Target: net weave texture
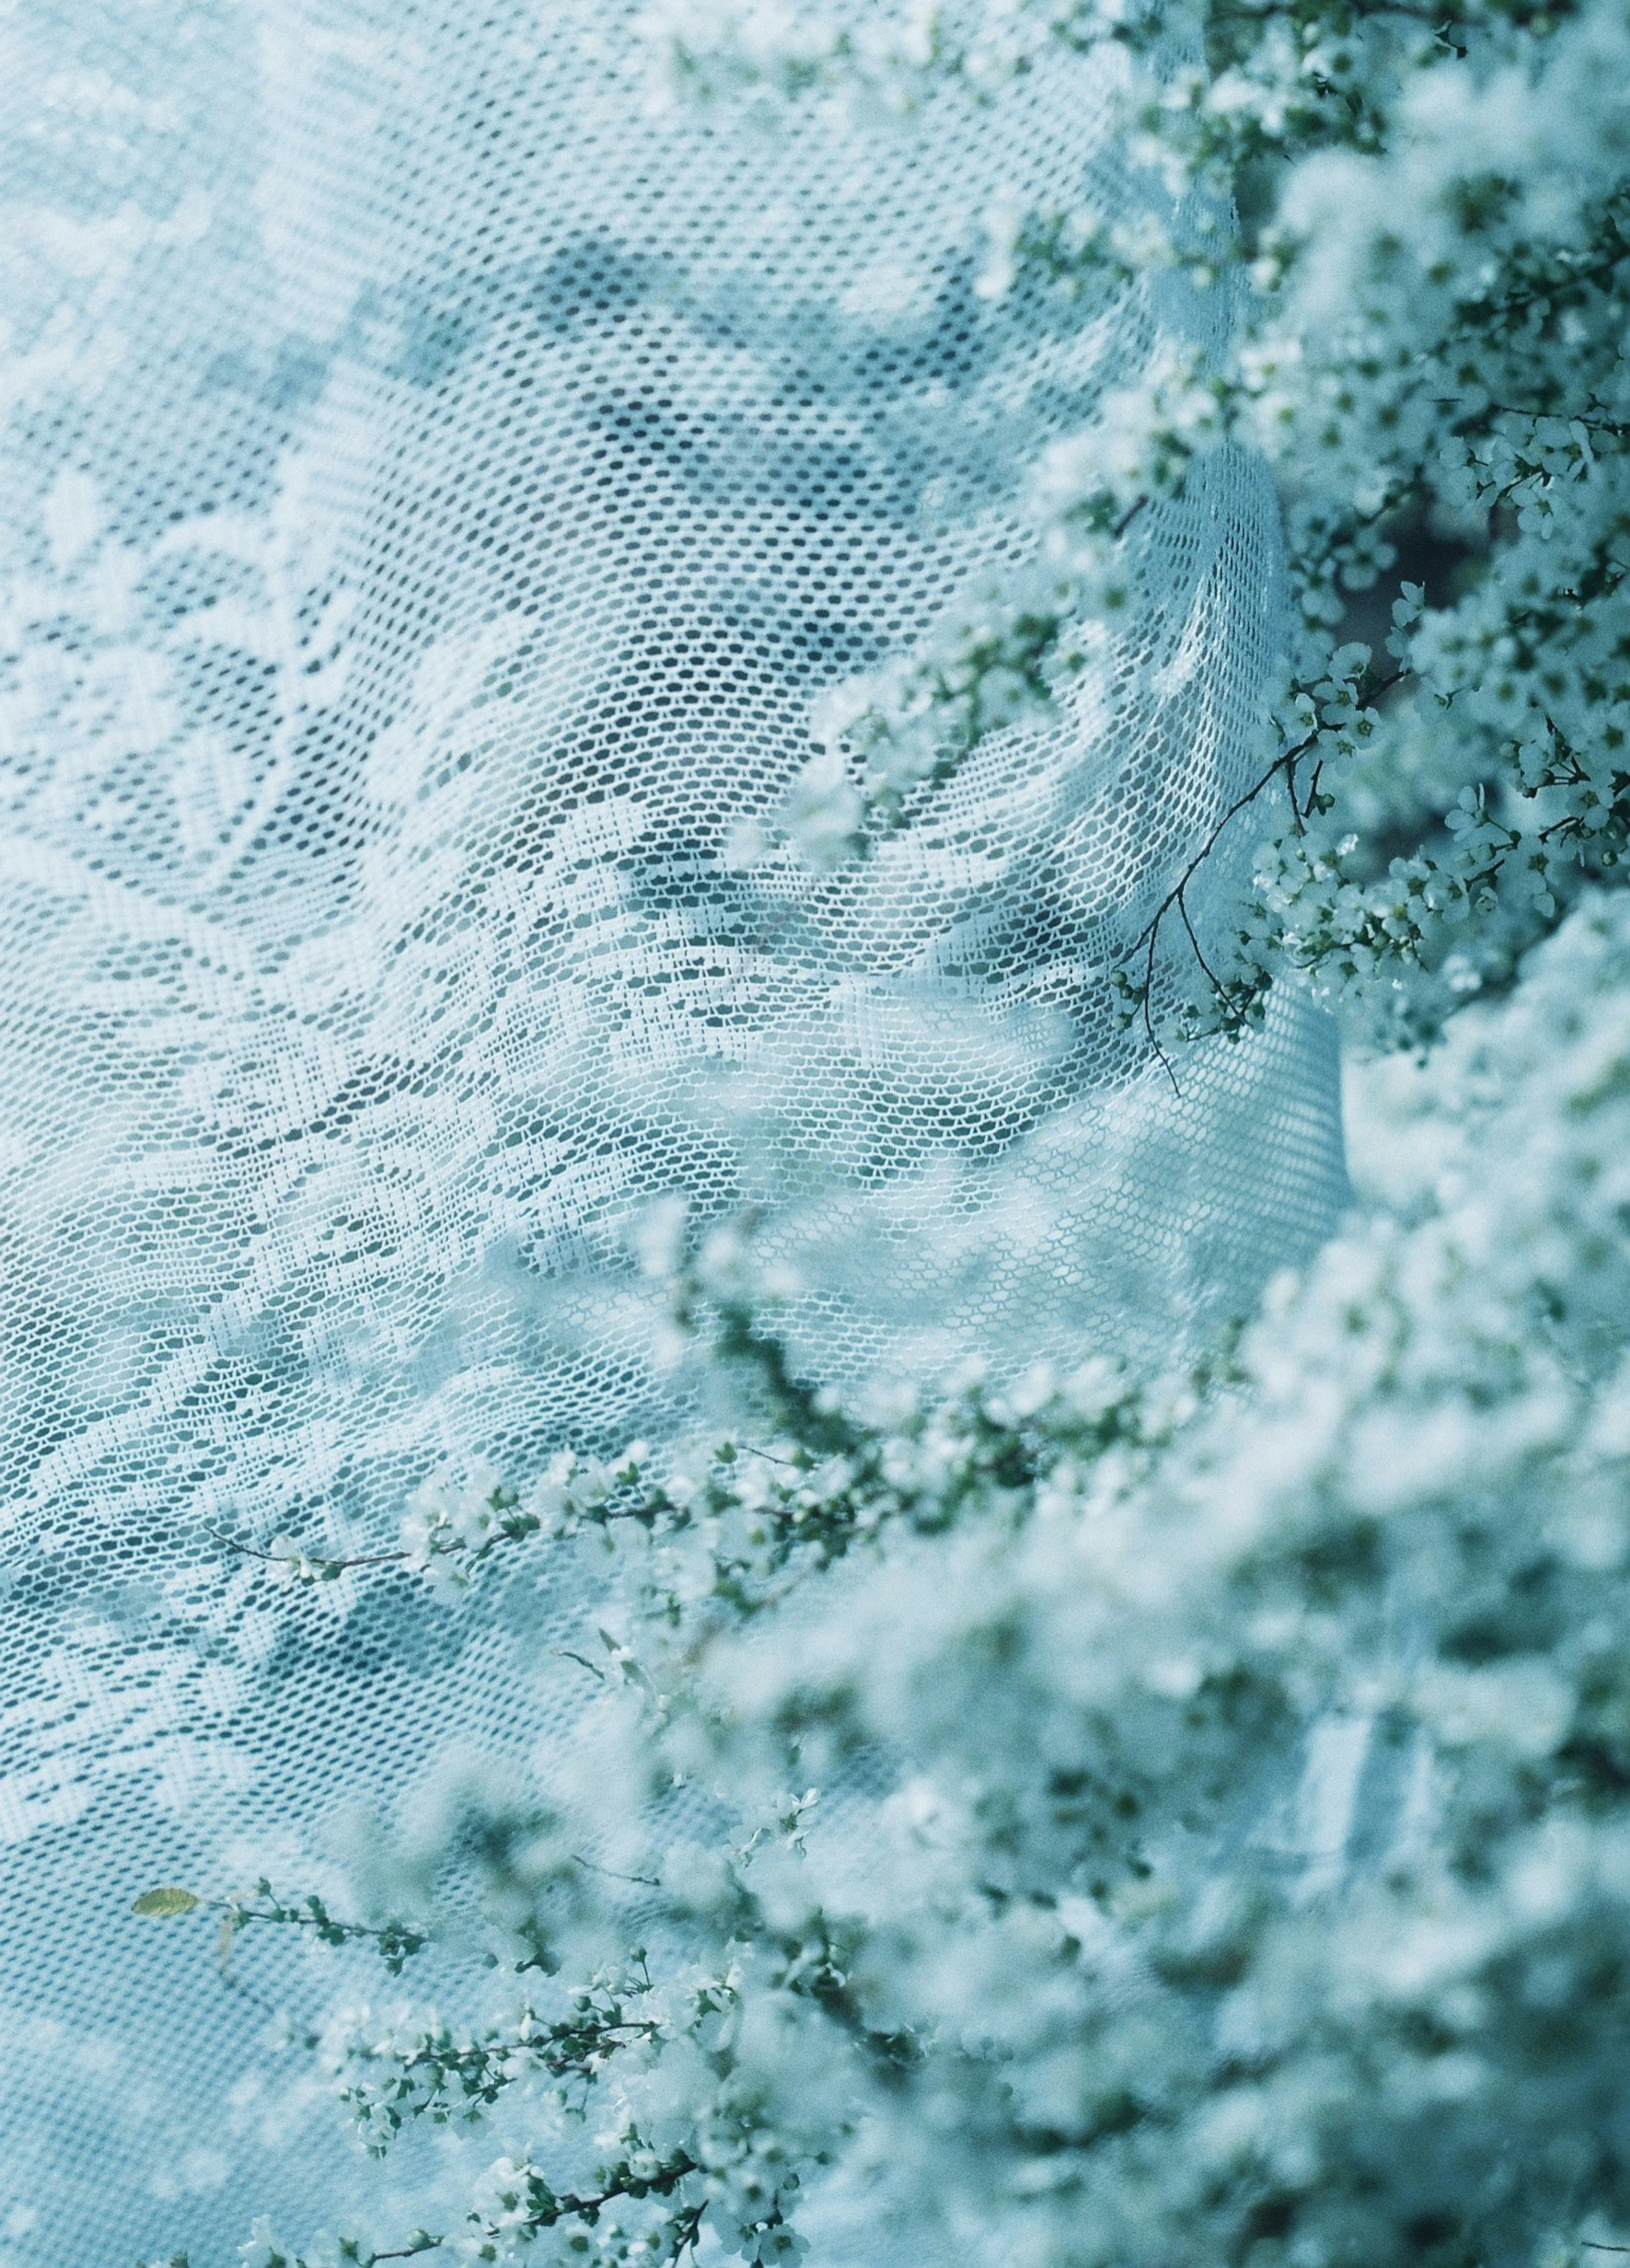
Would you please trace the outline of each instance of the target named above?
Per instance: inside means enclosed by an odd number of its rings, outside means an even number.
[[[995,734],[869,858],[822,876],[787,852],[732,866],[731,831],[785,802],[821,691],[918,645],[975,581],[1034,552],[1020,471],[1197,319],[1181,298],[981,298],[982,218],[996,199],[1094,201],[1116,219],[1147,195],[1110,138],[1092,58],[1035,70],[985,107],[935,96],[915,119],[858,125],[824,107],[652,111],[637,38],[616,6],[442,0],[20,0],[0,18],[0,385],[5,420],[0,563],[0,1826],[5,1885],[0,2003],[15,2073],[0,2102],[0,2268],[117,2268],[182,2243],[224,2260],[259,2209],[307,2228],[367,2193],[369,2170],[262,2043],[262,2009],[188,1940],[127,1918],[151,1881],[307,1881],[333,1807],[360,1791],[386,1804],[452,1736],[521,1754],[577,1705],[550,1646],[546,1572],[457,1614],[350,1579],[321,1598],[276,1594],[219,1535],[364,1548],[392,1541],[404,1494],[442,1457],[482,1454],[523,1479],[549,1447],[671,1426],[680,1402],[627,1230],[652,1198],[683,1191],[704,1219],[758,1206],[764,1247],[797,1263],[794,1343],[835,1377],[920,1359],[1146,1344],[1249,1304],[1266,1274],[1315,1243],[1343,1197],[1331,1035],[1310,1011],[1281,1007],[1261,1036],[1187,1050],[1176,1085],[1115,1017],[1104,971],[1249,774],[1250,718],[1280,630],[1276,524],[1260,469],[1228,457],[1140,526],[1132,628],[1052,712]],[[305,1989],[280,1950],[252,1973],[272,1999]]]

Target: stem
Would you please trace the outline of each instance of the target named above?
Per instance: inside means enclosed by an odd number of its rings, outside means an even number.
[[[1522,312],[1556,291],[1610,280],[1630,255],[1630,241],[1614,220],[1609,222],[1616,239],[1615,249],[1588,267],[1568,269],[1555,278],[1509,291],[1503,298],[1464,304],[1461,311],[1463,320],[1448,335],[1460,335],[1473,328],[1480,332],[1503,316]]]
[[[1134,941],[1133,952],[1146,948],[1143,1017],[1149,1038],[1170,1077],[1170,1066],[1154,1034],[1149,1008],[1156,943],[1164,918],[1175,909],[1179,912],[1200,966],[1217,991],[1222,990],[1199,949],[1186,909],[1185,890],[1233,821],[1264,792],[1276,777],[1282,773],[1289,784],[1294,809],[1294,771],[1297,762],[1318,743],[1318,729],[1282,754],[1222,813],[1177,880],[1157,907],[1147,926]],[[1371,698],[1378,697],[1413,674],[1402,668],[1374,688]]]
[[[1147,933],[1147,947],[1142,1001],[1142,1016],[1148,1042],[1170,1082],[1174,1094],[1180,1099],[1181,1090],[1174,1071],[1154,1030],[1151,1010],[1154,957],[1159,923],[1159,916]]]
[[[1405,0],[1376,0],[1376,4],[1353,7],[1351,13],[1364,19],[1383,17],[1399,17],[1439,29],[1458,20],[1455,7],[1410,6]],[[1289,6],[1270,4],[1257,8],[1235,2],[1231,4],[1213,4],[1207,11],[1207,21],[1264,23],[1293,17],[1297,11]]]
[[[373,1939],[383,1942],[401,1938],[417,1938],[421,1945],[424,1941],[420,1933],[336,1920],[332,1917],[303,1912],[274,1900],[273,1910],[269,1911],[232,1899],[200,1900],[203,1909],[232,1917],[239,1926],[255,1920],[270,1925],[291,1926],[336,1933],[347,1939]]]
[[[1110,531],[1112,537],[1117,540],[1124,536],[1132,523],[1144,510],[1151,500],[1147,493],[1140,496],[1132,503]]]
[[[593,2224],[604,2206],[623,2198],[648,2195],[669,2196],[688,2175],[701,2170],[698,2163],[681,2150],[670,2164],[647,2181],[631,2176],[609,2182],[602,2191],[583,2198],[572,2192],[554,2199],[552,2206],[544,2210],[534,2225],[540,2228],[555,2227],[562,2218],[580,2218]],[[706,2204],[691,2210],[697,2221]]]
[[[1464,428],[1474,427],[1481,419],[1495,415],[1516,416],[1536,422],[1545,419],[1584,427],[1587,431],[1604,433],[1621,438],[1630,436],[1630,423],[1577,415],[1564,409],[1547,409],[1490,401],[1479,411],[1460,421]],[[1453,398],[1434,398],[1432,406],[1447,409],[1455,408]]]
[[[1176,908],[1180,916],[1196,959],[1203,972],[1216,990],[1221,991],[1220,981],[1211,968],[1201,948],[1187,909],[1184,887],[1180,885],[1176,896]]]
[[[609,1879],[655,1888],[662,1887],[660,1878],[621,1873],[574,1853],[571,1855],[573,1863]]]
[[[340,1571],[404,1562],[408,1556],[405,1550],[399,1549],[388,1551],[336,1559],[320,1558],[316,1563]],[[275,1565],[291,1565],[291,1562],[284,1555],[270,1552],[247,1543],[207,1524],[205,1531],[240,1554]]]
[[[1147,942],[1152,949],[1159,927],[1235,817],[1255,801],[1280,773],[1290,774],[1296,762],[1316,745],[1319,734],[1316,732],[1275,759],[1264,773],[1224,811],[1199,850],[1189,861],[1178,880],[1161,902],[1145,931],[1135,940],[1134,950]]]

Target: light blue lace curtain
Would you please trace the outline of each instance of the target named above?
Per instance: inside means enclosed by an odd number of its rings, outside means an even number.
[[[1146,194],[1108,136],[1091,59],[1036,72],[983,109],[938,98],[909,122],[652,112],[631,24],[617,6],[349,0],[20,0],[0,24],[4,547],[0,552],[0,1837],[5,1841],[0,1994],[12,2072],[0,2107],[0,2264],[114,2268],[182,2243],[225,2259],[255,2210],[330,2221],[372,2179],[303,2058],[270,2054],[265,2002],[314,2006],[321,1980],[285,1948],[223,1977],[202,1939],[144,1930],[127,1908],[150,1881],[315,1881],[328,1820],[357,1793],[385,1804],[451,1738],[521,1756],[571,1717],[546,1637],[562,1602],[541,1559],[456,1615],[384,1583],[288,1600],[221,1536],[379,1542],[438,1459],[484,1454],[521,1478],[549,1446],[671,1425],[679,1401],[626,1233],[651,1198],[682,1191],[704,1217],[750,1203],[805,1285],[791,1326],[802,1359],[830,1373],[1106,1343],[1141,1350],[1236,1309],[1326,1227],[1343,1192],[1331,1036],[1313,1012],[1281,1005],[1261,1037],[1186,1052],[1176,1084],[1115,1017],[1105,970],[1245,774],[1251,713],[1279,635],[1276,532],[1260,472],[1221,457],[1184,504],[1148,514],[1131,630],[1054,715],[999,733],[871,859],[823,878],[778,855],[742,873],[722,853],[740,821],[772,811],[808,750],[811,699],[914,642],[983,574],[1027,555],[1022,467],[1191,318],[1179,297],[1078,305],[975,291],[992,202],[1090,192],[1112,213]]]

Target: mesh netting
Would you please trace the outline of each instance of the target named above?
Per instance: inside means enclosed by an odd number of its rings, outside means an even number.
[[[1278,538],[1260,470],[1220,454],[1183,501],[1142,516],[1132,628],[1053,711],[995,734],[869,858],[823,875],[778,850],[742,869],[724,856],[733,828],[778,809],[808,752],[815,696],[917,644],[975,582],[1033,552],[1020,470],[1197,316],[1177,288],[1072,305],[1036,289],[981,298],[982,217],[995,201],[1089,197],[1117,218],[1147,195],[1105,133],[1102,62],[1037,69],[986,106],[936,95],[914,119],[857,123],[822,107],[652,112],[625,21],[605,5],[302,0],[19,0],[2,24],[6,547],[0,600],[0,959],[4,1954],[0,1998],[13,2055],[0,2154],[0,2264],[108,2268],[183,2242],[225,2251],[259,2208],[308,2228],[368,2182],[328,2111],[262,2050],[261,2003],[306,1989],[282,1948],[223,1977],[203,1951],[126,1917],[149,1881],[308,1881],[328,1813],[358,1788],[385,1803],[454,1735],[522,1754],[579,1705],[547,1632],[571,1605],[541,1565],[454,1615],[391,1581],[288,1599],[218,1539],[290,1533],[357,1550],[392,1537],[405,1491],[443,1456],[483,1454],[522,1478],[549,1447],[669,1425],[680,1402],[627,1229],[653,1197],[682,1190],[703,1219],[750,1204],[806,1284],[788,1325],[806,1360],[846,1378],[890,1362],[1150,1342],[1235,1308],[1325,1229],[1343,1189],[1327,1030],[1289,1006],[1257,1038],[1185,1050],[1175,1084],[1116,1016],[1106,970],[1247,774],[1251,714],[1279,634]]]

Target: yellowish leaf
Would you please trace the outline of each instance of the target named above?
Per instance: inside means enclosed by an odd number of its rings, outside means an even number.
[[[197,1895],[184,1888],[173,1887],[159,1887],[144,1893],[135,1900],[131,1911],[136,1915],[144,1918],[166,1918],[188,1913],[198,1908],[203,1902]]]

